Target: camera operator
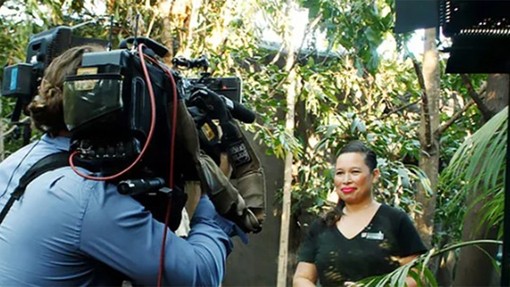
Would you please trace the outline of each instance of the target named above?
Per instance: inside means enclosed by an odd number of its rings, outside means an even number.
[[[90,180],[79,176],[68,165],[45,173],[33,180],[27,187],[23,196],[13,204],[0,226],[0,286],[120,286],[123,280],[128,279],[135,285],[206,286],[219,286],[224,276],[226,258],[233,248],[230,236],[244,235],[235,224],[219,215],[207,195],[202,195],[191,219],[191,229],[186,240],[169,231],[166,225],[156,220],[144,206],[132,197],[118,193],[116,185],[107,182]],[[103,51],[102,47],[86,45],[71,48],[53,60],[46,70],[38,94],[28,107],[34,126],[45,133],[41,138],[19,150],[0,163],[0,210],[4,207],[23,174],[38,160],[50,154],[70,150],[70,136],[63,119],[63,83],[66,76],[75,74],[84,52]]]

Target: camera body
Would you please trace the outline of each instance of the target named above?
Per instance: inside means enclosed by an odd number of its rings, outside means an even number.
[[[137,173],[143,172],[152,177],[166,177],[170,171],[167,163],[171,160],[170,149],[172,145],[173,106],[179,101],[190,104],[193,100],[193,91],[200,86],[221,94],[224,100],[232,102],[232,111],[234,115],[240,110],[241,80],[235,77],[221,78],[214,78],[205,73],[199,78],[185,78],[176,70],[169,69],[157,60],[156,52],[161,53],[167,51],[158,44],[149,39],[141,38],[141,42],[148,45],[139,51],[126,49],[121,49],[110,51],[85,53],[76,75],[67,77],[64,86],[64,120],[72,136],[71,150],[79,150],[79,160],[86,162],[88,167],[103,174],[110,174],[118,171],[119,166],[126,166],[144,151],[140,167],[136,169]],[[202,123],[197,123],[198,133],[204,144],[214,142],[205,138],[201,129]],[[213,130],[213,138],[218,138],[217,131]],[[215,117],[209,114],[205,118]],[[141,57],[147,58],[142,62]],[[156,46],[156,50],[149,48]]]
[[[114,172],[120,166],[126,166],[138,156],[149,139],[152,118],[150,114],[155,113],[155,119],[152,138],[144,157],[144,163],[153,170],[157,169],[164,174],[168,174],[167,168],[163,165],[157,168],[152,166],[155,159],[169,159],[170,135],[170,117],[169,104],[173,95],[170,83],[162,70],[154,65],[146,65],[150,83],[145,77],[139,57],[129,50],[122,49],[110,51],[85,53],[82,59],[82,63],[76,75],[67,77],[64,83],[64,120],[68,129],[72,134],[72,141],[71,150],[78,150],[80,159],[87,162],[93,167],[94,171],[106,174]],[[152,104],[149,95],[149,87],[154,95],[154,104]]]

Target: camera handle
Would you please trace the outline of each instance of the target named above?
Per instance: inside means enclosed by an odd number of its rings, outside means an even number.
[[[190,69],[195,68],[203,68],[206,70],[209,68],[210,64],[206,56],[202,56],[196,59],[188,59],[184,57],[176,57],[172,59],[172,61],[173,65],[178,66],[185,67]],[[203,73],[208,77],[210,76],[210,73]]]
[[[132,44],[136,42],[138,44],[143,44],[145,45],[154,52],[160,57],[165,57],[169,52],[167,48],[163,45],[157,42],[152,39],[145,37],[129,37],[120,42],[119,47],[119,48],[124,49],[128,49],[128,44]]]

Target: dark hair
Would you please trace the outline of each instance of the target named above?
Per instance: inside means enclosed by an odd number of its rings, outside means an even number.
[[[369,168],[370,172],[372,172],[376,169],[377,165],[377,157],[374,151],[369,148],[362,142],[358,140],[355,140],[348,143],[339,150],[338,156],[347,153],[360,153],[365,155],[364,162]],[[337,204],[331,211],[327,212],[324,218],[325,224],[328,226],[334,226],[336,222],[340,219],[343,214],[343,209],[345,204],[340,198]]]
[[[81,63],[82,56],[84,52],[105,51],[103,47],[96,45],[82,45],[84,46],[73,47],[67,50],[53,60],[45,70],[43,78],[40,85],[38,94],[27,107],[29,113],[34,127],[42,131],[47,133],[51,136],[56,136],[62,130],[67,130],[64,122],[63,109],[63,84],[66,76],[76,74],[77,69]]]
[[[340,150],[339,155],[346,153],[360,153],[365,155],[364,163],[365,161],[365,163],[369,168],[371,172],[377,167],[377,157],[374,151],[373,151],[369,148],[362,142],[358,140],[355,140],[348,143]]]

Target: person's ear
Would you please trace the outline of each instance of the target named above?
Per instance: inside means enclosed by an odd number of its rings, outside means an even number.
[[[372,180],[373,184],[377,183],[379,179],[380,175],[380,173],[379,168],[378,170],[377,168],[372,171],[373,178]]]

